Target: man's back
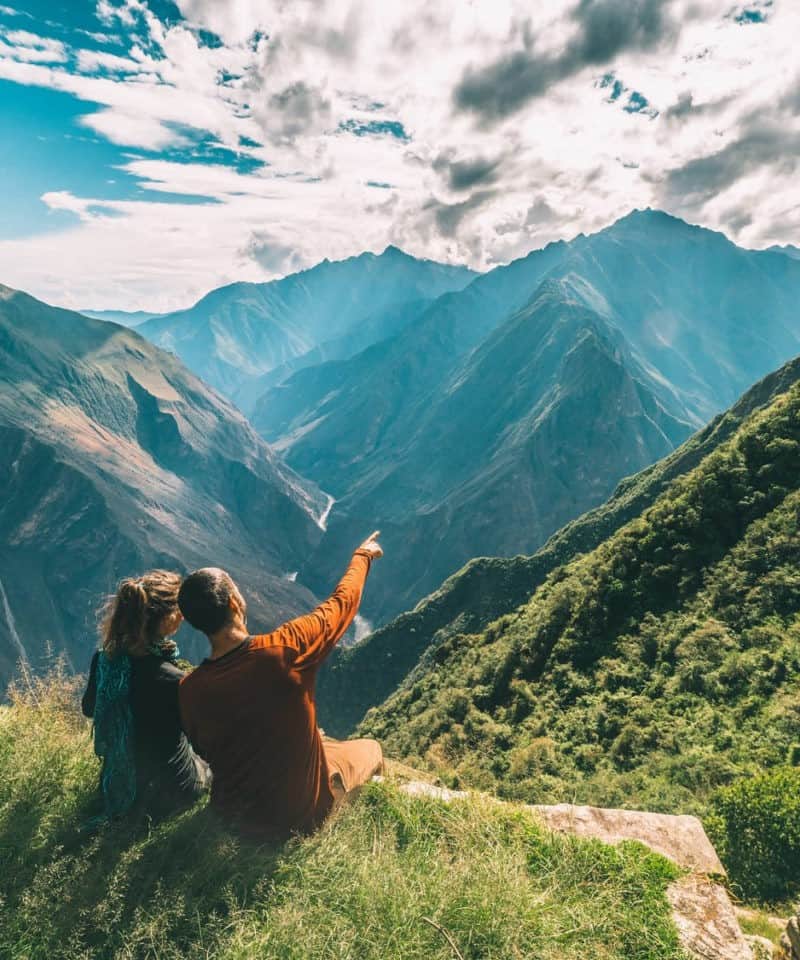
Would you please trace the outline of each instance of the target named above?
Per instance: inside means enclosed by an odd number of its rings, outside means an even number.
[[[181,684],[181,707],[189,737],[210,765],[214,774],[210,801],[225,818],[279,833],[294,829],[311,830],[327,815],[333,803],[316,722],[313,698],[313,672],[292,670],[293,650],[269,642],[273,635],[254,637],[221,658],[205,662]]]
[[[317,725],[314,690],[317,669],[355,616],[370,563],[370,555],[358,550],[334,594],[311,614],[286,623],[271,634],[252,637],[219,658],[206,660],[180,684],[180,704],[183,726],[196,751],[210,764],[213,775],[211,803],[225,817],[264,834],[284,834],[292,830],[309,831],[319,825],[334,805],[328,769]]]

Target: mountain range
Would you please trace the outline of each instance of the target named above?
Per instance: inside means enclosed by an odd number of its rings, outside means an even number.
[[[267,571],[261,621],[294,608],[294,600],[329,590],[354,544],[376,527],[382,530],[387,554],[365,597],[360,635],[408,610],[472,558],[531,557],[558,529],[608,500],[621,480],[662,459],[756,380],[800,350],[800,263],[784,251],[746,251],[720,235],[659,212],[637,210],[598,233],[552,244],[485,274],[413,258],[395,248],[329,263],[265,284],[234,284],[211,292],[190,310],[148,318],[132,331],[86,319],[19,319],[53,309],[11,292],[3,300],[8,333],[5,417],[9,428],[24,431],[98,488],[112,478],[115,528],[139,545],[136,563],[155,553],[191,567],[214,543],[258,594],[260,571]],[[133,471],[139,452],[123,458],[112,442],[94,464],[83,426],[77,427],[73,406],[111,435],[135,441],[145,457],[177,476],[155,481],[149,470]],[[54,400],[69,406],[68,428],[54,433],[42,413]],[[157,533],[120,520],[154,503]],[[6,626],[24,605],[1,575]],[[181,547],[173,517],[193,523],[199,549]],[[389,692],[405,676],[406,658],[400,657],[376,688]],[[197,522],[197,516],[213,515],[214,502],[234,520],[232,528]],[[247,494],[226,479],[233,463],[247,465]],[[28,507],[17,499],[4,512],[12,535]],[[39,391],[36,402],[12,400],[14,391]],[[350,722],[365,703],[357,697],[345,710]],[[259,502],[251,473],[270,490]],[[260,440],[231,401],[247,412]],[[78,621],[68,614],[72,638]]]
[[[94,609],[120,578],[155,565],[184,570],[203,565],[225,566],[244,585],[253,624],[266,628],[312,605],[315,598],[291,577],[321,537],[326,496],[287,467],[256,434],[238,410],[191,374],[179,361],[123,327],[50,306],[6,287],[0,287],[0,485],[4,493],[0,509],[0,681],[7,681],[21,657],[38,671],[61,653],[76,670],[84,669],[95,640]]]
[[[379,623],[412,606],[473,556],[531,554],[565,523],[606,500],[620,480],[660,458],[737,398],[748,386],[800,350],[796,305],[800,300],[800,263],[782,253],[744,251],[719,234],[649,209],[632,213],[600,233],[547,247],[474,279],[464,290],[443,295],[393,337],[376,343],[351,358],[308,366],[268,389],[255,405],[251,421],[299,473],[314,480],[336,499],[323,542],[301,572],[316,590],[333,577],[341,551],[366,525],[382,529],[387,549],[384,578],[366,597],[365,616]]]
[[[235,283],[212,291],[189,309],[151,318],[138,326],[139,332],[157,345],[175,353],[204,381],[247,407],[254,380],[310,352],[309,364],[321,356],[313,351],[329,341],[351,337],[362,347],[395,331],[405,308],[413,315],[416,301],[432,301],[442,293],[463,288],[475,274],[467,268],[414,259],[391,245],[381,254],[366,253],[341,261],[324,261],[314,267],[268,283]]]

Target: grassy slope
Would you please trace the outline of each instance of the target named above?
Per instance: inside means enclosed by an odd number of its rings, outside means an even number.
[[[648,508],[673,480],[694,468],[705,456],[730,439],[744,420],[800,380],[800,357],[757,383],[730,409],[657,464],[622,482],[609,502],[564,527],[534,555],[511,558],[476,558],[410,612],[402,614],[357,646],[337,652],[320,676],[318,693],[321,723],[333,735],[346,735],[357,725],[368,709],[382,703],[402,683],[428,647],[460,633],[475,633],[484,630],[492,621],[525,603],[553,569],[571,560],[576,554],[593,550],[619,528]]]
[[[635,843],[617,847],[546,834],[526,813],[475,798],[446,805],[433,800],[408,798],[389,783],[370,785],[356,802],[343,810],[315,837],[293,841],[278,849],[248,847],[222,830],[201,806],[159,825],[113,826],[91,837],[75,830],[90,810],[97,773],[87,726],[77,715],[73,692],[62,682],[44,683],[0,712],[0,955],[9,960],[56,960],[62,958],[307,958],[442,960],[456,955],[437,925],[450,935],[464,959],[534,956],[548,960],[592,957],[601,960],[678,960],[679,951],[664,892],[678,870]]]
[[[451,635],[430,649],[397,693],[366,717],[360,729],[383,740],[391,754],[424,764],[456,782],[477,785],[512,797],[540,801],[569,800],[703,813],[712,790],[738,777],[797,757],[800,725],[800,533],[800,384],[796,384],[765,408],[747,418],[730,438],[701,460],[694,470],[672,482],[654,504],[592,551],[553,571],[527,604],[474,635]]]

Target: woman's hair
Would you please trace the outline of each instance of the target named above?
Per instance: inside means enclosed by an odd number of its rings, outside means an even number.
[[[177,609],[177,599],[182,580],[180,574],[158,569],[149,572],[138,578],[126,578],[120,582],[116,594],[108,598],[100,613],[100,635],[102,647],[108,657],[112,658],[122,653],[144,654],[151,642],[158,638],[158,628],[164,616],[174,613]]]

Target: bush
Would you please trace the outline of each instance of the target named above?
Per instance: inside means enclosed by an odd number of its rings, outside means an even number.
[[[750,779],[744,779],[719,791],[714,800],[714,815],[709,820],[708,825],[719,847],[731,880],[745,897],[773,901],[786,899],[800,891],[800,769],[792,767],[778,768]]]

